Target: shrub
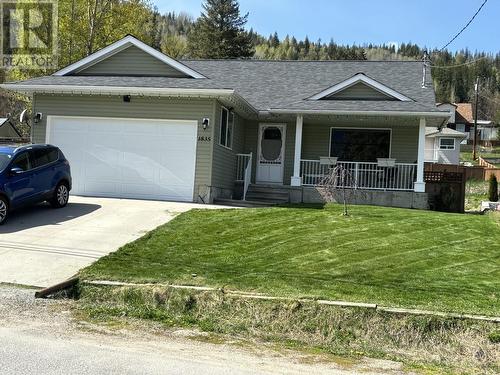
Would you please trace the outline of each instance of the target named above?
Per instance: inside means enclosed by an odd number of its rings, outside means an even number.
[[[492,174],[490,177],[489,182],[489,192],[488,197],[489,201],[496,202],[498,201],[498,182],[496,176]]]

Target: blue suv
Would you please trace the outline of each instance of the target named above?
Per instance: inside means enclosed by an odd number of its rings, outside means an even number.
[[[71,188],[71,179],[70,166],[60,149],[51,145],[28,145],[19,147],[13,146],[0,146],[0,224],[5,222],[9,214],[13,210],[26,205],[47,201],[55,208],[60,208],[67,205]]]

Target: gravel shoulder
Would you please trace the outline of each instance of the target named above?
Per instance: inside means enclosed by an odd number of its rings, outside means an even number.
[[[299,374],[307,373],[327,374],[403,374],[402,365],[395,362],[379,360],[361,360],[357,362],[332,357],[311,355],[274,349],[260,344],[245,344],[234,342],[224,342],[214,343],[198,332],[182,330],[167,330],[153,326],[126,326],[112,327],[80,321],[75,318],[73,308],[75,302],[70,300],[34,300],[34,289],[0,284],[0,366],[8,373],[26,373],[35,370],[39,374],[69,374],[73,373],[106,374],[120,373],[177,374],[203,373],[210,374]]]

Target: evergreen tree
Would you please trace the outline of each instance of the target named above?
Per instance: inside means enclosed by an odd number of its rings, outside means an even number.
[[[488,197],[489,195],[489,201],[493,202],[497,202],[499,198],[498,193],[498,182],[496,177],[493,173],[490,177],[489,182],[489,192]]]
[[[270,37],[269,42],[270,47],[276,48],[279,47],[280,43],[280,40],[276,31],[273,36],[272,34]]]
[[[161,16],[156,7],[155,7],[152,11],[150,23],[150,30],[149,35],[151,42],[151,46],[156,49],[159,50],[161,49],[161,27],[160,22]]]
[[[241,17],[238,2],[235,0],[205,0],[203,7],[203,12],[196,22],[192,31],[188,36],[188,47],[190,55],[197,58],[213,58],[217,59],[238,58],[247,58],[252,57],[254,53],[251,36],[243,29],[247,21],[248,13]]]

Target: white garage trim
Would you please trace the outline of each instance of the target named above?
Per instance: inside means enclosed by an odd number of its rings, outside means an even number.
[[[198,124],[198,120],[187,120],[82,116],[48,115],[46,123],[46,142],[60,147],[72,164],[74,194],[81,195],[126,198],[190,201],[194,201],[194,191]],[[55,129],[56,121],[59,128],[65,128],[61,121],[68,121],[66,137]],[[81,144],[75,140],[77,136],[81,136]],[[157,127],[162,124],[166,127]],[[109,179],[107,172],[109,166]]]

